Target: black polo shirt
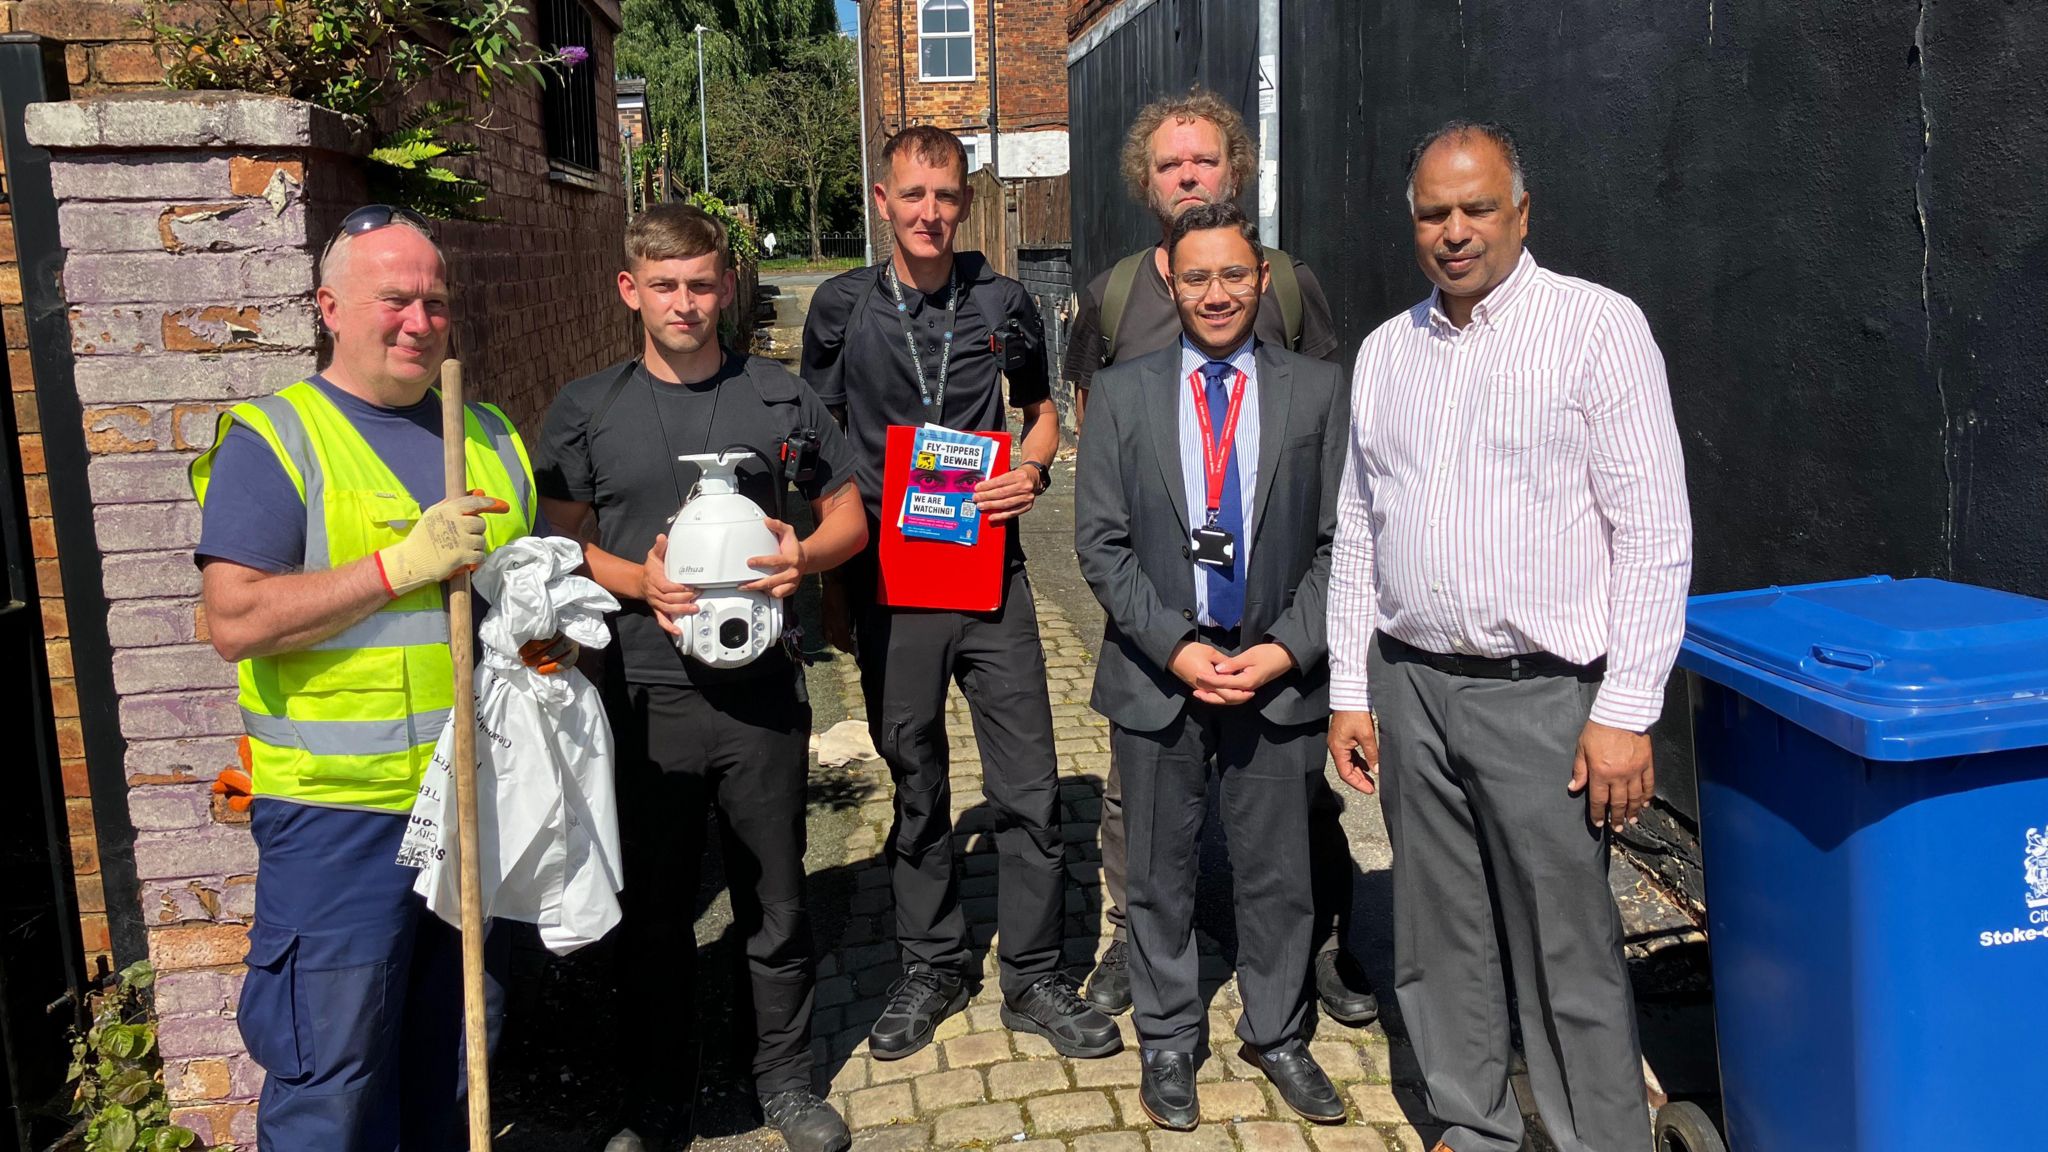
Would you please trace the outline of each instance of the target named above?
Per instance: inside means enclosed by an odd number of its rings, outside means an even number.
[[[898,311],[884,264],[847,272],[820,285],[813,298],[805,327],[801,374],[828,407],[844,408],[859,483],[870,521],[879,522],[887,427],[931,422],[962,431],[1003,431],[1006,427],[1002,358],[991,346],[990,336],[1016,320],[1009,347],[1022,347],[1021,363],[1008,376],[1007,403],[1020,408],[1050,398],[1041,319],[1029,293],[1016,281],[993,272],[979,253],[961,253],[954,258],[960,295],[945,393],[940,408],[926,409],[905,335],[905,317],[920,350],[929,387],[935,392],[949,300],[946,287],[927,295],[908,282],[901,284],[907,312]]]
[[[676,462],[678,455],[716,453],[743,446],[758,456],[738,467],[739,490],[770,515],[777,515],[777,485],[770,466],[782,441],[800,427],[819,433],[818,457],[812,478],[783,497],[814,501],[837,490],[851,478],[851,456],[837,424],[810,388],[774,361],[729,353],[714,376],[695,385],[658,381],[637,363],[615,366],[565,385],[549,408],[534,456],[535,485],[543,497],[592,504],[598,513],[599,548],[628,560],[642,560],[698,478],[698,466]],[[635,684],[704,685],[791,672],[781,648],[737,669],[717,669],[683,657],[644,602],[624,599],[616,620],[619,654],[626,679]]]

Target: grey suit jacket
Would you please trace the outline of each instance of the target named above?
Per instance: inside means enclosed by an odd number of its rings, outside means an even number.
[[[1193,695],[1167,668],[1175,646],[1196,635],[1194,579],[1190,560],[1192,524],[1184,490],[1177,421],[1181,395],[1180,342],[1103,370],[1093,380],[1076,474],[1079,567],[1109,616],[1090,703],[1113,723],[1128,730],[1151,732],[1172,724]],[[1349,392],[1339,367],[1263,343],[1256,349],[1260,435],[1254,525],[1241,634],[1245,646],[1272,639],[1293,654],[1297,668],[1267,685],[1246,705],[1277,725],[1324,721],[1329,714],[1325,600],[1349,422]]]

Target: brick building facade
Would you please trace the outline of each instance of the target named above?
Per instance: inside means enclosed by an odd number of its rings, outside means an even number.
[[[1066,21],[1062,5],[1041,0],[860,0],[860,50],[865,99],[864,116],[871,175],[878,178],[880,151],[890,137],[912,125],[933,125],[957,134],[968,148],[971,170],[994,161],[1004,180],[1063,175],[1068,169],[1067,144]],[[886,227],[877,222],[877,252],[886,251]],[[995,68],[991,71],[991,14],[993,21]],[[991,140],[991,107],[997,136]]]
[[[92,782],[125,784],[122,858],[139,911],[148,953],[161,974],[157,994],[167,1085],[179,1116],[208,1142],[248,1143],[260,1075],[243,1054],[232,1015],[253,891],[255,849],[239,819],[207,794],[214,775],[235,761],[234,671],[211,650],[191,555],[199,520],[183,479],[188,462],[211,442],[219,411],[316,371],[323,341],[312,299],[314,259],[341,215],[364,198],[360,159],[370,136],[304,104],[220,95],[125,93],[162,84],[136,21],[141,6],[119,0],[22,0],[0,3],[0,27],[61,40],[74,104],[39,106],[29,119],[30,140],[49,149],[63,255],[61,286],[70,318],[71,381],[34,380],[14,256],[20,237],[0,208],[0,285],[23,470],[27,479],[83,940],[88,953],[129,961],[105,911]],[[580,165],[564,160],[559,96],[509,82],[496,88],[471,172],[490,183],[493,222],[437,224],[454,294],[454,346],[474,395],[500,404],[531,437],[558,385],[626,354],[630,321],[611,288],[625,225],[611,59],[618,14],[614,0],[581,0],[589,19],[590,124]],[[90,530],[100,583],[98,603],[64,602],[50,485],[90,486]],[[106,662],[118,700],[110,776],[81,730],[73,659]],[[83,428],[45,429],[36,403],[36,386],[75,389]],[[43,469],[44,434],[83,437],[83,475],[50,477]],[[105,643],[74,654],[68,621],[84,611],[105,617]]]

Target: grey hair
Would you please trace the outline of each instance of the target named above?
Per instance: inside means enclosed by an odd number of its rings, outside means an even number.
[[[360,236],[370,234],[366,233],[343,233],[337,237],[321,258],[318,270],[318,284],[329,287],[342,275],[347,263],[346,252]],[[426,239],[445,270],[448,262],[445,254],[430,232],[415,222],[400,215],[394,215],[389,223],[371,231],[377,231],[390,227],[402,227],[413,231]]]
[[[1473,136],[1485,138],[1500,148],[1508,163],[1512,179],[1511,198],[1518,206],[1526,194],[1526,185],[1521,158],[1513,133],[1503,123],[1453,119],[1423,136],[1414,146],[1408,156],[1406,168],[1406,199],[1412,215],[1415,205],[1415,176],[1424,155],[1435,145],[1447,140],[1463,140]]]

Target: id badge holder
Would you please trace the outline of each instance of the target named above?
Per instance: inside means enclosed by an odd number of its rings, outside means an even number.
[[[1234,567],[1236,539],[1233,534],[1218,527],[1212,522],[1198,528],[1192,533],[1193,558],[1196,562],[1223,571],[1231,571]]]

